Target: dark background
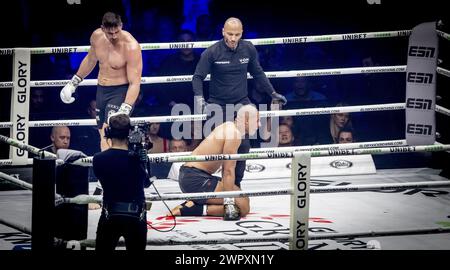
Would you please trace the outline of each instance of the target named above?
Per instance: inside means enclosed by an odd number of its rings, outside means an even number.
[[[208,12],[214,28],[212,39],[221,39],[220,29],[225,19],[231,16],[239,17],[244,23],[244,38],[262,38],[380,31],[409,30],[422,22],[443,20],[444,24],[440,29],[449,34],[450,20],[443,1],[432,0],[422,1],[396,1],[380,0],[381,4],[368,4],[366,0],[336,1],[295,1],[291,0],[265,1],[212,0],[204,2],[208,5]],[[93,1],[81,0],[81,4],[69,5],[66,0],[44,1],[18,0],[1,2],[0,20],[1,30],[0,48],[88,45],[91,32],[100,26],[102,14],[107,11],[114,11],[122,15],[125,30],[129,31],[140,42],[163,42],[176,41],[176,34],[181,30],[183,21],[183,6],[189,0],[162,1],[104,0]],[[264,71],[350,67],[359,67],[363,58],[371,56],[379,66],[406,65],[407,38],[394,38],[268,46],[257,46]],[[404,102],[404,74],[372,74],[370,78],[359,75],[329,76],[311,78],[312,83],[327,99],[325,106],[335,106],[339,101],[351,105]],[[353,115],[354,126],[359,141],[404,139],[404,112],[379,112]],[[76,72],[76,68],[85,54],[32,55],[32,80],[69,79]],[[85,112],[86,104],[95,97],[95,87],[86,87],[78,91],[77,101],[70,105],[63,104],[59,99],[59,87],[44,88],[50,102],[46,105],[47,111],[33,116],[35,120],[44,119],[73,119],[88,118]],[[163,97],[177,94],[167,94],[166,85],[142,85],[144,105],[141,116],[162,115],[171,114]],[[143,76],[172,75],[160,73],[159,65],[170,50],[143,51],[144,61]],[[443,98],[437,103],[449,109],[449,78],[438,75],[437,94]],[[10,95],[8,89],[0,89],[0,121],[9,121]],[[11,81],[11,56],[0,56],[0,81]],[[437,130],[443,136],[438,140],[448,144],[449,132],[448,117],[437,114]],[[440,38],[439,58],[443,60],[441,67],[450,69],[449,49],[450,41]],[[284,94],[289,93],[290,79],[272,79],[272,83],[278,91]],[[48,146],[49,129],[40,128],[37,147]],[[170,138],[170,126],[162,125],[161,136]],[[7,158],[8,147],[1,144],[1,158]],[[268,103],[267,98],[250,96],[257,103]],[[185,93],[192,93],[190,83],[182,83]],[[367,80],[371,80],[373,90],[366,90]],[[98,70],[94,70],[88,78],[96,78]],[[1,128],[0,133],[9,136],[9,130]],[[318,118],[326,125],[328,119]],[[407,161],[408,166],[415,166],[414,162]],[[396,156],[387,162],[398,161]],[[249,90],[255,88],[249,81]],[[307,128],[299,131],[308,132]],[[432,161],[434,165],[440,162]]]

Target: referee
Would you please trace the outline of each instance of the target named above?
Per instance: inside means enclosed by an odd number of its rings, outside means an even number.
[[[222,121],[233,121],[233,115],[226,117],[226,104],[236,105],[239,104],[246,105],[252,103],[248,97],[247,80],[247,71],[252,75],[256,83],[263,91],[272,97],[272,101],[279,103],[286,104],[287,100],[283,95],[277,93],[268,79],[259,63],[257,50],[251,42],[241,39],[243,31],[243,27],[241,21],[237,18],[231,17],[225,21],[222,33],[224,38],[208,48],[202,53],[194,74],[192,82],[194,94],[196,113],[200,113],[204,111],[209,115],[213,107],[211,104],[219,105],[222,109],[223,114]],[[245,171],[245,161],[237,161],[235,172],[236,185],[239,187]],[[203,95],[203,81],[209,73],[211,76],[209,86],[209,100],[206,102]],[[248,153],[250,148],[250,139],[243,140],[238,150],[238,153]],[[210,134],[204,134],[205,137]]]

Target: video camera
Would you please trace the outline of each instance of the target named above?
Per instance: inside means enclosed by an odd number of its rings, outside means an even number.
[[[149,124],[145,123],[141,123],[134,126],[132,128],[129,134],[128,139],[129,150],[129,154],[133,156],[138,156],[142,158],[141,156],[144,151],[145,153],[145,157],[148,150],[150,150],[153,146],[152,142],[148,140],[146,135],[148,130]],[[148,160],[144,160],[140,159],[145,162]]]
[[[130,156],[138,157],[146,172],[149,180],[151,176],[150,167],[150,163],[147,154],[148,150],[152,149],[153,145],[151,141],[147,139],[146,135],[150,124],[144,123],[142,124],[138,124],[132,127],[128,137],[128,148]],[[147,188],[150,184],[150,181],[148,184]]]

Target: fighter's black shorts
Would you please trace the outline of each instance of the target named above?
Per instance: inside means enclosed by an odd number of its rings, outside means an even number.
[[[184,166],[181,166],[179,176],[179,184],[182,192],[186,193],[209,192],[213,192],[215,189],[218,183],[221,179],[216,176],[214,176],[207,172],[197,168]],[[192,200],[197,204],[206,204],[207,199],[200,199],[198,200]]]
[[[121,104],[125,101],[126,93],[127,93],[129,84],[123,84],[121,85],[107,86],[97,85],[96,100],[96,116],[97,128],[101,129],[104,123],[106,123],[110,114],[117,112]]]

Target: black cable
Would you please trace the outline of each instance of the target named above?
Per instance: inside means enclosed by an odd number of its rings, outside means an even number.
[[[161,230],[154,227],[150,224],[148,224],[151,228],[159,232],[169,232],[175,229],[176,225],[176,217],[172,212],[171,210],[166,203],[165,200],[162,199],[161,200],[166,207],[170,213],[174,220],[172,228],[171,228],[168,230]],[[151,181],[151,183],[153,186],[157,194],[160,198],[163,198],[162,197],[156,187],[153,181]]]

